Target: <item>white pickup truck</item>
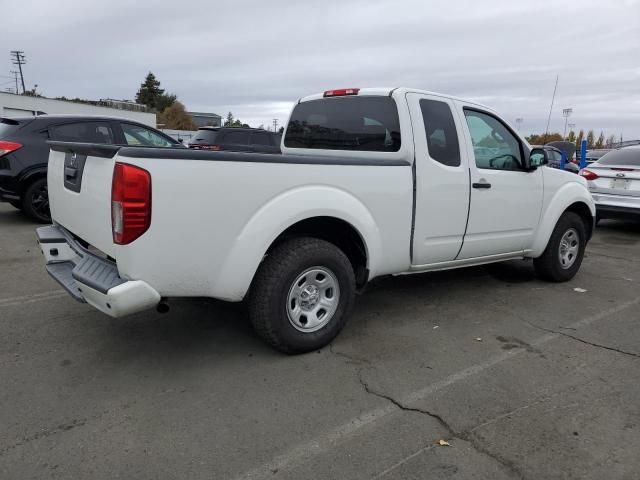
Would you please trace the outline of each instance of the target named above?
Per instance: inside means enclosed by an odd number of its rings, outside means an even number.
[[[247,301],[250,317],[257,332],[276,349],[289,353],[309,351],[328,344],[344,326],[358,290],[374,277],[448,269],[530,257],[538,275],[551,281],[567,281],[577,273],[594,227],[595,208],[583,177],[547,167],[545,150],[531,148],[494,110],[465,100],[408,88],[331,90],[300,99],[294,106],[282,142],[282,155],[50,142],[48,181],[53,225],[39,228],[38,237],[50,274],[76,298],[115,318],[154,307],[166,311],[169,297],[209,297],[230,301]]]

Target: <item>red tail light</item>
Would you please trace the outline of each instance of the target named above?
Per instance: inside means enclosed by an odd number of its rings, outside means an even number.
[[[151,221],[151,177],[148,171],[132,165],[116,162],[114,169],[112,184],[111,209],[112,221],[112,231],[114,243],[122,245],[131,243],[147,231]]]
[[[594,180],[598,178],[599,178],[597,174],[587,169],[582,169],[579,174],[587,180],[590,181]]]
[[[17,150],[21,148],[22,148],[23,145],[19,143],[8,141],[0,141],[0,157]]]
[[[349,88],[347,89],[343,89],[329,90],[324,92],[324,97],[344,96],[351,95],[358,95],[358,93],[360,89],[358,88]]]

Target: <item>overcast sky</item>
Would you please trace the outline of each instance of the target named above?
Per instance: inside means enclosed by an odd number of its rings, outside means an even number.
[[[365,0],[145,1],[0,0],[3,19],[0,42],[6,51],[4,65],[0,61],[0,84],[11,69],[9,50],[24,49],[28,62],[24,69],[27,89],[36,84],[44,96],[132,99],[148,71],[154,72],[166,90],[176,94],[189,110],[225,114],[229,111],[253,126],[270,124],[273,117],[285,122],[293,101],[302,96],[331,88],[377,86],[406,86],[447,93],[485,103],[502,112],[510,122],[522,116],[524,133],[544,131],[557,73],[559,82],[550,130],[563,131],[562,108],[573,107],[571,121],[578,128],[604,130],[607,135],[624,133],[624,138],[640,138],[640,0],[494,0],[458,1],[405,0],[385,1]]]

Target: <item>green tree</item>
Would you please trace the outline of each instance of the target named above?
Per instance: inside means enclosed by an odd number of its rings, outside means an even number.
[[[584,137],[584,131],[581,129],[578,134],[577,138],[576,139],[576,151],[578,151],[579,152],[581,147],[581,143]]]
[[[604,148],[605,140],[605,136],[603,131],[601,131],[595,143],[595,148],[599,149]]]
[[[163,112],[167,108],[173,106],[177,99],[177,96],[174,94],[161,94],[156,100],[155,110],[158,112]]]
[[[174,101],[171,105],[165,108],[162,112],[158,114],[158,123],[163,125],[164,128],[180,130],[197,130],[197,127],[193,121],[192,117],[187,113],[183,104],[178,101]]]
[[[594,146],[594,134],[593,130],[589,130],[587,134],[587,148],[593,148]]]
[[[576,140],[576,135],[574,131],[572,130],[571,129],[568,135],[567,140],[571,142],[575,142]]]
[[[605,144],[607,148],[612,148],[616,142],[616,136],[613,134],[607,138],[607,139]]]
[[[145,105],[151,109],[157,109],[158,100],[164,95],[164,89],[160,88],[160,81],[156,79],[155,75],[151,72],[149,72],[146,77],[144,82],[141,85],[135,97],[137,103]]]
[[[241,127],[249,128],[251,127],[247,124],[242,122],[238,119],[237,119],[233,116],[232,112],[228,112],[228,114],[224,123],[225,128],[226,127]]]

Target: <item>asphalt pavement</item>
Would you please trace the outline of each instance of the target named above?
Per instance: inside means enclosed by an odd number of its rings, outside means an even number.
[[[115,320],[71,299],[46,273],[34,232],[36,226],[7,204],[0,204],[0,479],[350,479],[640,479],[640,224],[603,220],[588,248],[582,269],[572,282],[552,285],[535,279],[531,262],[519,261],[468,269],[384,279],[373,283],[358,299],[351,321],[331,346],[302,356],[285,356],[270,349],[253,334],[242,306],[200,299],[172,301],[170,313],[147,312]]]

